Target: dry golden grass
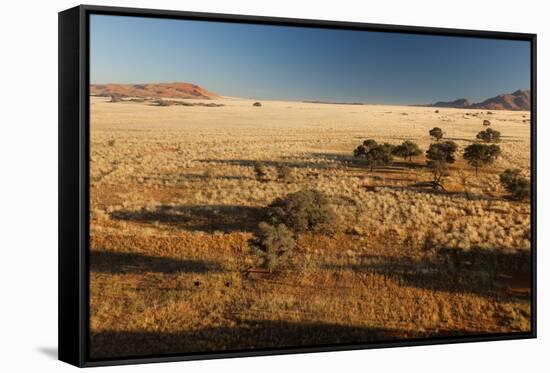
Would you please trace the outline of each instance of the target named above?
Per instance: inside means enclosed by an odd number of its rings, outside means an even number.
[[[90,276],[91,350],[93,357],[121,356],[325,344],[453,335],[530,331],[530,204],[508,201],[498,182],[498,173],[507,168],[520,168],[528,172],[530,158],[528,112],[495,111],[490,116],[484,111],[411,107],[262,101],[262,107],[252,107],[254,101],[235,99],[214,100],[225,107],[153,106],[146,102],[109,103],[107,98],[91,98],[91,272]],[[317,188],[328,195],[339,218],[337,233],[330,235],[304,235],[299,239],[296,256],[280,272],[261,276],[246,271],[254,265],[246,244],[266,207],[273,199],[304,188]],[[396,144],[410,138],[426,150],[431,141],[427,130],[438,125],[460,147],[459,154],[483,127],[484,118],[502,133],[502,158],[477,176],[461,159],[454,164],[444,192],[435,192],[421,183],[431,180],[423,156],[415,157],[412,164],[397,159],[394,165],[370,172],[351,158],[352,150],[367,137]],[[269,167],[269,181],[257,181],[254,175],[253,162],[260,159]],[[278,181],[276,167],[284,163],[293,169],[291,181]]]

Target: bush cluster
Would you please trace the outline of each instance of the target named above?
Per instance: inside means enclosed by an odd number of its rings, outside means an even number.
[[[300,233],[311,232],[327,233],[332,231],[337,221],[337,217],[332,208],[327,197],[322,193],[316,190],[308,189],[289,194],[285,197],[274,200],[267,208],[267,222],[261,222],[254,238],[249,241],[249,245],[253,254],[257,256],[257,264],[271,271],[284,263],[291,255],[296,245],[296,238]]]
[[[256,255],[258,259],[258,265],[271,271],[281,264],[291,256],[296,245],[296,241],[292,232],[284,224],[272,225],[261,221],[258,227],[258,231],[255,236],[248,242],[252,253]]]
[[[511,198],[515,200],[522,200],[530,198],[531,192],[531,188],[530,183],[528,179],[522,176],[519,169],[506,169],[500,176],[500,181],[505,190],[511,194]]]
[[[277,198],[267,207],[267,214],[269,221],[273,224],[284,224],[293,231],[298,233],[309,232],[321,232],[326,233],[331,231],[336,221],[336,215],[332,209],[328,199],[322,192],[312,189],[308,189],[289,194],[284,198]]]

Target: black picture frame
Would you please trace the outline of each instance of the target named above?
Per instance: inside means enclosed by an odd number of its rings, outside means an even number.
[[[281,18],[144,9],[81,5],[59,13],[59,226],[59,320],[59,360],[81,367],[192,360],[288,354],[378,348],[536,338],[537,305],[536,272],[537,263],[536,246],[536,125],[537,119],[536,34],[374,24],[318,20]],[[88,348],[89,322],[88,297],[89,273],[89,56],[89,34],[88,21],[91,14],[131,16],[210,21],[214,21],[354,30],[381,31],[395,33],[424,34],[529,41],[531,46],[531,242],[531,306],[531,331],[523,333],[471,335],[460,337],[446,337],[357,344],[331,345],[294,348],[259,349],[250,351],[230,351],[127,358],[123,356],[114,359],[96,360],[89,359]]]

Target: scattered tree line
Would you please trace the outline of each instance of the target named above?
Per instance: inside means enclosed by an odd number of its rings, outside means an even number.
[[[367,139],[353,151],[354,157],[359,158],[372,172],[375,168],[390,165],[393,161],[393,156],[401,157],[412,162],[412,158],[423,153],[417,144],[408,140],[397,146],[387,143],[378,143],[373,139]],[[437,126],[427,132],[436,142],[431,144],[426,151],[426,164],[433,176],[431,183],[433,188],[444,190],[444,180],[449,174],[450,165],[455,163],[458,146],[455,142],[450,140],[442,141],[444,134],[443,130]],[[500,142],[501,132],[488,128],[476,134],[476,139],[480,141],[466,146],[463,151],[462,157],[474,170],[477,178],[479,169],[493,164],[502,154],[501,147],[495,143]],[[513,199],[520,200],[530,197],[530,185],[529,180],[521,176],[519,170],[506,170],[500,177],[501,184],[511,195]]]

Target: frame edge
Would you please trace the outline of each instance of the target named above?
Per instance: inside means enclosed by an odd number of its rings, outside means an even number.
[[[241,23],[256,23],[311,27],[365,29],[376,31],[427,34],[437,33],[441,35],[523,40],[531,42],[532,71],[531,86],[532,197],[532,207],[536,206],[536,34],[440,28],[434,27],[406,26],[338,21],[195,12],[86,5],[81,5],[59,13],[59,222],[59,360],[80,367],[86,367],[229,358],[372,349],[377,348],[406,347],[536,338],[536,208],[532,208],[532,316],[531,332],[514,335],[465,337],[441,340],[435,339],[399,342],[386,342],[346,346],[287,348],[280,350],[262,350],[234,352],[224,352],[156,357],[119,358],[102,360],[89,360],[86,353],[87,337],[87,258],[86,253],[88,236],[85,217],[87,193],[86,156],[88,118],[87,107],[87,32],[86,16],[90,13],[120,13],[128,15],[151,16],[171,18],[201,19],[206,18],[212,21],[227,21]]]
[[[80,73],[81,75],[80,53],[82,45],[80,39],[81,34],[80,25],[81,7],[75,7],[58,13],[58,186],[58,315],[58,360],[80,367],[84,366],[84,359],[81,341],[82,333],[81,322],[83,316],[82,312],[81,271],[82,254],[80,223],[80,166],[79,162],[81,125],[81,112],[80,108],[81,96],[79,89],[81,85]]]

